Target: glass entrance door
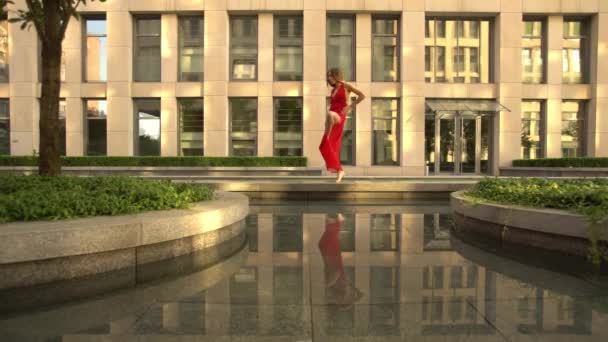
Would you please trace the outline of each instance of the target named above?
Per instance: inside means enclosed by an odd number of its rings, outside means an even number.
[[[426,146],[434,148],[433,155],[438,156],[432,164],[431,173],[458,175],[490,173],[489,158],[491,136],[490,122],[491,117],[479,113],[437,112],[434,118],[435,137],[433,145],[427,142]],[[431,139],[431,131],[426,131],[427,140]],[[433,118],[429,117],[427,123]],[[427,150],[427,155],[431,154]]]

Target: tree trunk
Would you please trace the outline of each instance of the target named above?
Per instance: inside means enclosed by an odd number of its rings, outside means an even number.
[[[60,81],[62,48],[63,34],[60,28],[61,18],[58,5],[55,1],[46,0],[44,9],[45,23],[45,37],[41,37],[42,51],[42,90],[40,104],[40,112],[39,129],[40,133],[39,152],[39,175],[55,176],[60,174],[61,170],[61,162],[59,154],[59,119],[58,115],[59,109]]]

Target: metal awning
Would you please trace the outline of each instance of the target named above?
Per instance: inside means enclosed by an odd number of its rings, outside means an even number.
[[[505,111],[506,112],[511,112],[510,110],[495,100],[427,100],[426,105],[429,110],[433,112],[489,112],[496,113]]]

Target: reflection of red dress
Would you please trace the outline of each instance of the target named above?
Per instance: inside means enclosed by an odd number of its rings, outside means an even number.
[[[346,282],[340,243],[340,234],[342,222],[339,221],[334,223],[327,223],[326,228],[318,244],[323,257],[326,270],[326,273],[334,274],[338,275],[337,280],[335,285],[344,286]]]
[[[343,83],[340,84],[331,99],[330,104],[330,111],[336,112],[340,117],[340,122],[332,127],[329,136],[324,133],[319,149],[322,156],[325,161],[327,170],[335,173],[343,170],[340,161],[340,150],[342,137],[347,114],[343,113],[344,109],[347,105],[347,93]]]

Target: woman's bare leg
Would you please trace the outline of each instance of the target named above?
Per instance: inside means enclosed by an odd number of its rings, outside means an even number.
[[[325,128],[325,132],[328,138],[334,125],[338,124],[340,122],[340,118],[338,114],[332,111],[329,111],[326,116]]]

